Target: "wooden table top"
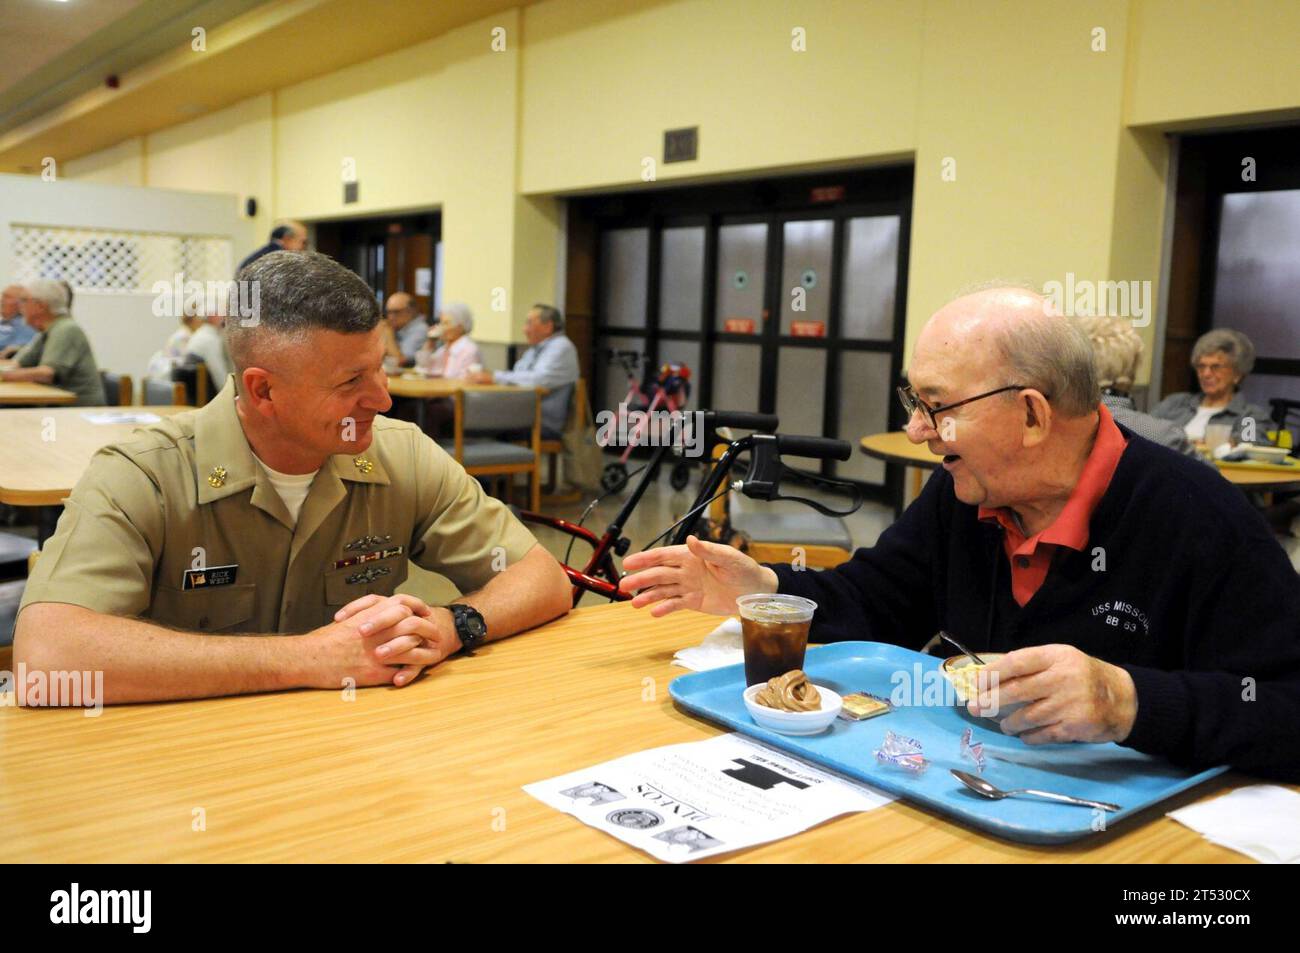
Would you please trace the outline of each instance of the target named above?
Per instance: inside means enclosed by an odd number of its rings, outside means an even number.
[[[83,414],[102,412],[148,412],[168,416],[195,408],[182,406],[132,406],[128,407],[85,407],[0,410],[0,495],[0,502],[17,506],[55,506],[68,496],[98,449],[111,443],[127,439],[139,424],[96,424],[84,419]]]
[[[16,382],[0,381],[0,406],[60,406],[74,404],[78,396],[70,391],[48,385],[25,381]]]
[[[1216,465],[1222,475],[1235,485],[1259,491],[1281,489],[1300,489],[1300,472],[1290,474],[1277,470],[1258,470],[1247,467],[1229,465],[1220,463]]]
[[[902,430],[863,436],[860,441],[861,450],[868,455],[890,462],[903,463],[907,465],[933,469],[940,466],[943,458],[930,452],[924,444],[913,444]]]
[[[111,707],[88,719],[81,710],[0,708],[0,823],[7,860],[41,862],[651,862],[649,857],[531,798],[520,787],[641,750],[716,736],[722,729],[674,707],[667,684],[684,670],[669,665],[674,650],[698,643],[720,619],[685,610],[657,620],[625,603],[579,609],[557,622],[442,664],[408,687],[358,689],[352,702],[335,691],[304,691],[208,700]],[[1247,862],[1248,858],[1218,846],[1163,815],[1167,811],[1254,781],[1231,772],[1075,844],[1043,847],[1001,841],[903,801],[840,818],[788,839],[717,859],[756,862]],[[0,649],[0,669],[13,669],[9,649]],[[206,830],[193,830],[200,808]]]
[[[934,454],[923,444],[913,444],[902,430],[863,436],[860,441],[861,450],[870,456],[891,462],[926,468],[937,468],[942,462],[942,457]],[[1241,467],[1222,466],[1218,469],[1224,477],[1234,484],[1256,490],[1287,488],[1300,488],[1300,474],[1293,475],[1277,471],[1259,471]]]
[[[518,391],[519,386],[500,384],[472,384],[462,380],[438,377],[432,378],[397,376],[388,376],[388,391],[393,397],[424,398],[447,397],[464,390],[494,391]],[[535,388],[544,394],[545,388]]]

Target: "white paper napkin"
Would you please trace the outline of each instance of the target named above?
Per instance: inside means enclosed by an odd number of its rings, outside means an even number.
[[[743,662],[742,633],[740,621],[732,616],[707,635],[700,645],[683,649],[674,654],[673,664],[695,671],[702,671]]]
[[[1241,788],[1218,798],[1170,812],[1168,816],[1200,833],[1209,841],[1247,855],[1263,863],[1300,863],[1300,793],[1275,785],[1261,784]]]

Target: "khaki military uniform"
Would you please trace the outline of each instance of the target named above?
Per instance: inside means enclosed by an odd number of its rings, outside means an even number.
[[[329,623],[339,607],[369,592],[390,596],[407,575],[409,561],[445,575],[464,592],[482,587],[500,570],[522,558],[537,541],[502,503],[493,499],[444,451],[411,424],[376,417],[371,446],[362,454],[331,456],[316,475],[296,524],[249,446],[237,417],[233,379],[209,405],[142,429],[128,441],[99,450],[72,493],[53,537],[47,542],[25,590],[21,607],[38,602],[69,603],[116,616],[136,616],[186,630],[211,632],[300,633]]]

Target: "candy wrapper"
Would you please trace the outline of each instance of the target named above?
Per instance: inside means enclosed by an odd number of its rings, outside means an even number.
[[[967,727],[963,732],[960,739],[960,753],[963,758],[974,762],[977,773],[982,774],[986,764],[986,757],[984,753],[984,746],[982,742],[972,743],[973,735],[973,729]]]
[[[923,755],[921,743],[917,740],[900,735],[891,730],[886,732],[881,745],[876,752],[876,759],[883,764],[891,764],[913,773],[921,773],[929,764]]]

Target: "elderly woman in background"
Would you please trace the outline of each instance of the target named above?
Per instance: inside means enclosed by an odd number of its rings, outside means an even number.
[[[1170,421],[1157,418],[1137,410],[1130,393],[1136,379],[1138,367],[1144,346],[1141,337],[1128,320],[1108,316],[1080,316],[1074,319],[1087,336],[1092,346],[1103,402],[1117,422],[1144,438],[1182,453],[1195,456],[1195,449],[1184,430]]]
[[[436,344],[432,332],[429,339],[421,350],[418,362],[428,375],[457,379],[464,379],[474,370],[482,369],[483,360],[478,346],[469,336],[472,331],[473,321],[470,308],[462,302],[449,302],[441,309],[437,326],[440,333],[441,344]]]
[[[1214,329],[1201,336],[1193,348],[1191,363],[1199,378],[1200,393],[1181,392],[1168,396],[1151,411],[1153,416],[1169,421],[1182,428],[1192,441],[1205,441],[1208,426],[1231,426],[1232,442],[1266,443],[1270,420],[1268,411],[1249,403],[1238,391],[1241,383],[1253,368],[1255,356],[1254,346],[1245,334],[1231,329]],[[1242,436],[1243,427],[1248,428],[1247,439]]]

